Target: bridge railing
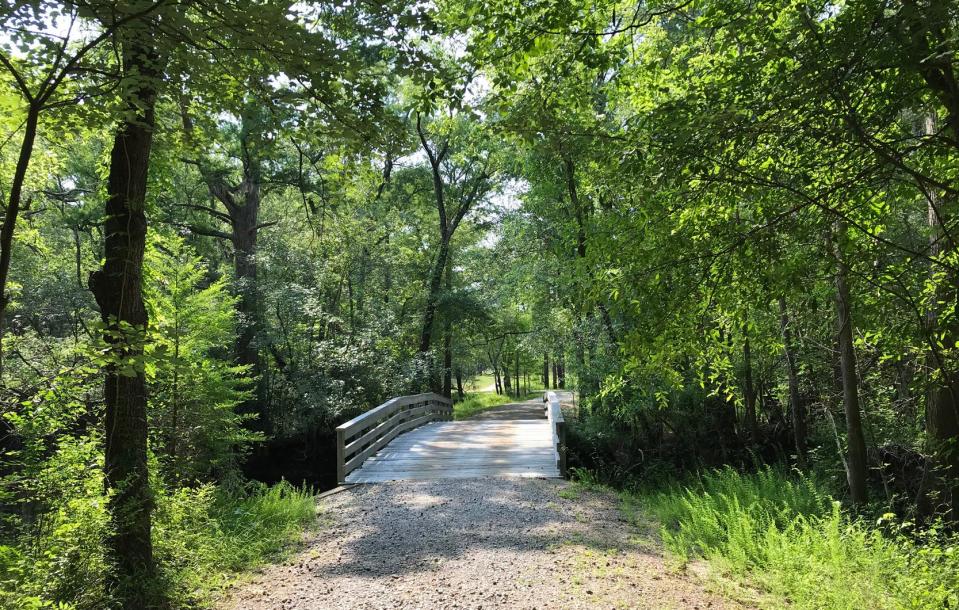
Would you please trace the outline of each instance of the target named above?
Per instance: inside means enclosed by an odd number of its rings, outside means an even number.
[[[341,425],[336,428],[337,458],[337,478],[339,483],[344,483],[348,474],[362,465],[365,460],[385,446],[399,434],[432,421],[452,419],[452,401],[436,393],[428,393],[394,398],[371,410]]]
[[[566,447],[566,426],[559,399],[554,391],[547,391],[544,396],[544,400],[547,418],[550,424],[552,431],[557,467],[561,477],[567,478]]]

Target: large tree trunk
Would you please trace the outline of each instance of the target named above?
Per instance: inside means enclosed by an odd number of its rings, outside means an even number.
[[[420,336],[419,352],[424,355],[429,353],[431,348],[434,322],[442,283],[443,275],[446,268],[449,251],[449,244],[446,236],[442,236],[440,244],[430,277]]]
[[[842,251],[842,240],[846,229],[844,223],[839,222],[836,228],[836,234],[840,242],[835,245],[827,233],[827,244],[836,261],[836,292],[835,297],[837,317],[837,331],[840,353],[840,364],[844,407],[847,432],[847,479],[853,503],[860,505],[868,502],[866,450],[858,394],[858,377],[854,351],[850,299],[848,281],[848,267]]]
[[[256,342],[258,329],[259,307],[257,284],[257,249],[260,201],[260,184],[250,181],[243,184],[244,195],[241,202],[228,207],[232,228],[231,240],[234,248],[234,269],[238,301],[237,310],[240,315],[240,322],[235,349],[238,363],[251,366],[255,375],[259,370],[259,352]]]
[[[805,467],[806,461],[807,431],[805,410],[800,398],[797,366],[792,337],[791,325],[788,314],[785,298],[779,297],[780,321],[784,344],[784,351],[787,368],[790,407],[795,447],[798,462],[801,467]]]
[[[258,234],[261,227],[259,215],[262,195],[262,162],[258,148],[267,127],[259,120],[256,108],[248,107],[249,112],[244,112],[239,144],[244,152],[242,159],[242,180],[234,185],[229,185],[220,173],[212,169],[201,159],[196,162],[211,195],[221,203],[226,213],[203,207],[212,217],[230,225],[229,233],[193,228],[195,232],[229,240],[233,246],[234,280],[234,291],[237,297],[238,328],[234,348],[237,364],[249,366],[251,375],[258,377],[262,370],[257,341],[260,322],[260,309],[257,272],[257,256]],[[261,381],[257,386],[257,396],[240,406],[238,410],[243,413],[254,413],[259,417],[250,425],[255,429],[269,433],[270,424],[266,408],[266,384]],[[187,141],[194,145],[194,128],[185,100],[181,100],[181,112],[184,131]]]
[[[956,308],[959,298],[958,279],[953,272],[944,272],[936,265],[932,270],[935,289],[926,314],[926,332],[929,347],[926,359],[932,380],[927,393],[926,406],[926,432],[934,456],[936,473],[944,484],[938,486],[944,497],[939,500],[939,509],[954,520],[959,520],[959,382],[956,377],[955,364],[946,361],[944,350],[957,344],[959,340],[959,320],[955,311],[950,312],[951,319],[943,319],[942,310]],[[931,228],[929,254],[933,259],[949,254],[948,250],[955,248],[944,226],[956,215],[931,189],[928,201],[928,223]],[[931,115],[926,118],[925,131],[933,135],[937,130],[935,117]],[[931,507],[933,498],[922,498],[923,505]],[[930,489],[930,481],[924,481],[923,488]],[[959,138],[959,126],[954,130]]]
[[[934,456],[935,468],[944,480],[942,506],[952,520],[959,520],[959,381],[956,377],[956,362],[947,362],[942,348],[952,350],[959,340],[959,324],[955,311],[959,297],[959,279],[953,271],[934,264],[931,271],[935,288],[927,310],[926,329],[928,348],[926,359],[929,376],[926,405],[926,434]],[[948,3],[934,2],[925,3],[909,0],[903,3],[905,9],[897,26],[909,36],[903,37],[906,64],[924,80],[928,90],[936,96],[946,111],[945,119],[946,129],[939,133],[935,110],[926,116],[925,132],[931,142],[946,141],[955,149],[959,149],[959,90],[953,57],[941,50],[951,48],[953,33],[947,25]],[[948,229],[958,215],[955,196],[940,200],[941,189],[920,177],[920,187],[927,197],[928,224],[930,228],[929,259],[951,258],[957,246]],[[927,491],[930,482],[925,472],[922,487]],[[919,498],[921,503],[928,504],[932,497]]]
[[[105,327],[104,334],[110,362],[104,369],[105,429],[105,471],[111,527],[107,542],[111,581],[124,608],[152,607],[150,597],[154,568],[151,537],[152,500],[147,465],[147,393],[142,361],[144,332],[148,321],[141,290],[143,261],[147,224],[144,207],[153,134],[156,87],[161,73],[160,60],[148,32],[138,30],[123,45],[123,67],[126,74],[138,74],[134,90],[130,91],[130,116],[118,125],[111,154],[107,193],[103,268],[90,275],[89,286],[99,306]]]

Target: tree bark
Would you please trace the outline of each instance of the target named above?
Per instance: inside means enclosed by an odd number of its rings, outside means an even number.
[[[847,458],[846,469],[851,498],[854,504],[863,505],[868,501],[866,451],[858,393],[858,377],[854,351],[850,299],[848,281],[848,267],[842,249],[842,242],[834,243],[831,236],[827,232],[827,247],[831,252],[836,262],[836,289],[835,298],[837,318],[837,331],[840,353],[840,364],[844,407],[847,432]],[[836,227],[836,234],[839,240],[843,239],[846,229],[845,224],[840,221]]]
[[[791,324],[788,313],[785,297],[779,297],[780,322],[784,345],[784,351],[787,368],[790,407],[792,419],[795,448],[799,465],[804,468],[806,464],[806,457],[807,435],[805,410],[800,398],[797,366],[792,337]]]
[[[110,495],[107,503],[112,525],[106,546],[111,567],[110,580],[124,608],[152,607],[151,583],[154,572],[151,533],[151,513],[153,505],[147,462],[147,391],[142,363],[143,337],[148,321],[141,290],[146,231],[145,200],[153,135],[156,88],[162,73],[161,60],[148,31],[138,30],[122,42],[124,73],[136,75],[128,108],[131,116],[123,120],[117,128],[111,153],[107,192],[103,267],[90,275],[89,286],[100,308],[110,363],[104,369],[105,429],[105,479]]]

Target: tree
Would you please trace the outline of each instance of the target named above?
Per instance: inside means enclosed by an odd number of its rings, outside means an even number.
[[[419,341],[419,353],[425,358],[430,352],[438,303],[441,292],[444,273],[449,263],[450,245],[457,229],[466,216],[489,195],[493,187],[493,168],[491,154],[481,141],[479,133],[471,133],[470,127],[463,117],[451,116],[447,119],[434,121],[432,135],[418,112],[416,122],[417,136],[429,162],[438,227],[438,242],[428,282]]]
[[[11,5],[2,9],[3,29],[7,36],[0,51],[0,63],[4,67],[14,89],[26,107],[21,144],[7,199],[3,222],[0,226],[0,376],[2,376],[4,319],[9,301],[7,288],[16,224],[20,211],[24,187],[33,154],[42,114],[46,111],[78,104],[103,94],[98,88],[71,87],[77,74],[90,68],[83,63],[119,30],[151,17],[161,3],[146,3],[142,8],[104,20],[99,30],[87,38],[74,36],[83,10],[78,6],[68,6],[61,15],[59,3],[37,2]],[[66,33],[62,36],[49,31],[55,17],[66,22]],[[17,46],[24,55],[11,51]]]
[[[129,23],[120,34],[125,110],[116,129],[110,160],[107,193],[103,267],[90,275],[89,286],[100,308],[105,346],[104,391],[105,468],[113,530],[108,545],[117,594],[126,608],[143,607],[152,604],[154,568],[151,533],[152,496],[147,465],[147,401],[143,343],[148,321],[142,293],[142,274],[147,226],[145,203],[155,120],[155,107],[165,59],[163,49],[156,45],[157,22],[155,18],[147,22]]]
[[[221,478],[237,465],[245,447],[252,442],[263,440],[262,436],[249,433],[243,426],[244,416],[234,411],[247,398],[252,381],[249,366],[234,364],[221,348],[235,337],[235,298],[230,295],[224,278],[207,283],[208,269],[200,257],[177,235],[160,235],[150,240],[145,259],[145,298],[151,321],[151,357],[146,368],[150,392],[149,419],[154,448],[162,457],[167,480],[174,485]]]

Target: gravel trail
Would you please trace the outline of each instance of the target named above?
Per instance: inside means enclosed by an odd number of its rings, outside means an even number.
[[[282,565],[270,566],[230,593],[221,603],[223,610],[432,609],[736,608],[740,607],[705,589],[698,577],[666,566],[654,536],[629,524],[620,513],[615,496],[599,492],[581,492],[564,481],[532,479],[464,479],[355,486],[320,500],[323,525],[303,551]]]

